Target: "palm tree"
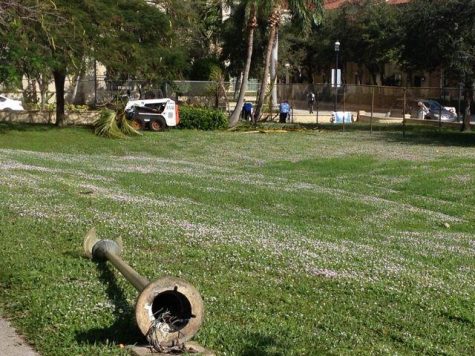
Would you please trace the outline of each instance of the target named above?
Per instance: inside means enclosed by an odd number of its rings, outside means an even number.
[[[264,69],[260,87],[258,100],[256,105],[255,120],[257,121],[260,116],[264,102],[267,86],[267,79],[269,75],[269,71],[272,52],[276,39],[279,27],[281,23],[282,15],[285,11],[289,11],[292,15],[294,20],[305,30],[314,24],[319,24],[323,10],[323,0],[265,0],[260,2],[262,9],[270,9],[268,24],[269,29],[268,34],[268,42],[266,50]]]
[[[251,0],[246,2],[246,12],[248,20],[247,23],[247,52],[245,65],[243,73],[243,76],[240,87],[239,94],[235,109],[231,115],[229,122],[229,126],[232,127],[236,125],[239,119],[244,101],[245,93],[248,83],[248,79],[251,65],[253,49],[254,37],[254,32],[257,27],[257,0]]]

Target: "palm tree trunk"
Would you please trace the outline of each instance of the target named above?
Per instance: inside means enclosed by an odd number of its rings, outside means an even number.
[[[277,106],[278,99],[277,96],[277,73],[278,53],[279,39],[279,35],[278,31],[277,31],[272,53],[271,68],[271,86],[272,90],[271,95],[269,102],[271,113],[275,107]]]
[[[277,7],[272,13],[270,17],[269,23],[270,29],[269,36],[269,40],[267,45],[266,52],[264,67],[264,72],[262,77],[261,84],[259,92],[259,97],[256,105],[256,109],[254,118],[255,122],[258,120],[261,114],[264,102],[266,91],[271,59],[273,49],[276,38],[277,30],[280,20],[280,7]]]
[[[256,12],[255,5],[252,5],[251,10],[250,18],[248,26],[247,53],[246,61],[242,79],[238,99],[235,108],[230,118],[229,123],[229,127],[234,127],[238,123],[244,101],[245,94],[248,84],[248,80],[252,58],[253,48],[254,35],[254,31],[257,25]]]

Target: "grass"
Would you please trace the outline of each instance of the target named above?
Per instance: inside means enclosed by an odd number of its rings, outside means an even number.
[[[100,238],[124,239],[124,259],[151,280],[168,274],[186,279],[201,291],[206,307],[205,324],[194,339],[221,354],[251,355],[378,354],[474,354],[475,342],[475,135],[450,132],[409,131],[405,138],[398,132],[311,130],[271,134],[232,132],[171,131],[123,140],[108,140],[95,137],[90,130],[78,128],[57,129],[44,126],[0,125],[0,309],[43,355],[128,354],[119,344],[133,344],[143,340],[133,323],[133,306],[137,293],[113,268],[84,259],[81,254],[83,236],[91,226],[96,226]]]

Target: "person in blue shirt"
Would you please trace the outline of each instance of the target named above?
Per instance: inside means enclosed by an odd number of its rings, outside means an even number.
[[[251,102],[246,102],[243,106],[244,119],[247,121],[251,121],[252,120],[252,116],[253,106]]]
[[[280,102],[279,109],[280,115],[279,122],[281,123],[285,123],[288,117],[290,110],[290,106],[287,100],[286,100],[281,103]]]

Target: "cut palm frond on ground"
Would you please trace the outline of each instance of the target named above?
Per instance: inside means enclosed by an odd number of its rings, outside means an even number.
[[[128,136],[132,136],[141,135],[141,133],[132,127],[128,120],[127,120],[125,112],[121,110],[114,111],[109,109],[103,109],[100,114],[99,118],[94,122],[95,130],[95,134],[102,137],[113,138],[124,138]]]

